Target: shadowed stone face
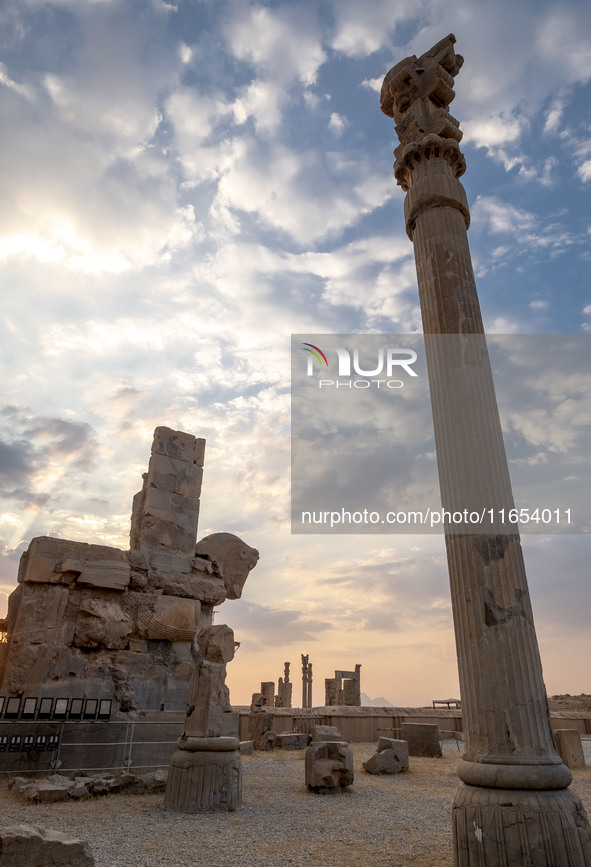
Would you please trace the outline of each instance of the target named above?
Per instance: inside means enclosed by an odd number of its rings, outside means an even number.
[[[215,533],[203,538],[196,546],[196,556],[211,560],[225,583],[228,599],[237,599],[241,597],[242,590],[249,573],[260,559],[258,550],[249,546],[236,535],[229,533]]]

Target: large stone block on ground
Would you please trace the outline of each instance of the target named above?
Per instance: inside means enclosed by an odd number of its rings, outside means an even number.
[[[233,811],[241,806],[242,788],[242,774],[239,750],[222,751],[199,751],[177,750],[173,755],[170,763],[164,804],[165,809],[178,812],[190,813],[224,811]]]
[[[0,864],[4,867],[94,867],[94,859],[87,843],[58,832],[27,824],[21,824],[0,829]]]
[[[397,761],[395,752],[391,749],[385,749],[371,757],[368,761],[363,763],[363,767],[368,773],[376,775],[383,774],[394,774],[399,773],[406,769]]]
[[[409,751],[407,741],[384,737],[380,737],[378,743],[376,754],[367,761],[363,763],[363,767],[368,773],[375,774],[396,774],[408,769],[409,761],[408,762]]]
[[[313,728],[313,734],[312,739],[314,742],[319,741],[342,741],[342,737],[339,731],[335,726],[321,725],[315,725]]]
[[[402,739],[408,743],[409,755],[419,757],[441,757],[442,753],[438,735],[438,726],[434,724],[408,723],[401,723],[401,730]]]
[[[406,770],[409,766],[409,745],[405,740],[397,739],[381,736],[378,741],[377,748],[377,753],[390,749],[394,751],[397,760]]]
[[[305,749],[308,745],[309,737],[306,733],[296,732],[284,732],[277,734],[275,744],[277,748],[288,750],[298,750]]]
[[[554,731],[557,748],[564,764],[571,769],[578,768],[585,768],[586,764],[580,734],[578,730],[570,729],[559,729]]]
[[[337,793],[351,785],[354,779],[353,758],[352,751],[346,742],[328,741],[311,742],[306,752],[305,761],[305,782],[309,790],[322,794]]]

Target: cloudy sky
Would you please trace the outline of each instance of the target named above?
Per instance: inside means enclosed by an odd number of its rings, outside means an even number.
[[[214,0],[5,0],[0,10],[0,260],[2,297],[2,399],[0,413],[0,615],[15,584],[18,558],[34,535],[50,535],[127,547],[131,501],[147,465],[153,429],[162,424],[208,438],[200,532],[235,531],[262,553],[240,601],[225,603],[215,621],[230,623],[242,645],[228,675],[233,702],[246,704],[262,680],[276,680],[288,659],[297,685],[300,653],[309,653],[314,668],[314,703],[323,703],[323,678],[361,662],[363,691],[398,704],[420,704],[459,693],[443,540],[439,535],[290,535],[290,334],[413,333],[421,330],[413,255],[402,220],[403,194],[392,178],[393,123],[378,110],[381,79],[393,64],[454,32],[464,61],[451,111],[460,120],[468,169],[463,179],[472,213],[470,240],[486,328],[492,334],[591,334],[589,190],[591,186],[591,7],[583,0],[369,0]],[[589,657],[589,535],[528,535],[524,546],[548,692],[591,692],[586,663]],[[530,387],[552,392],[552,403],[533,416],[509,407],[503,421],[507,435],[518,434],[537,456],[542,484],[549,454],[564,454],[589,422],[588,369],[555,367],[550,350],[544,363],[526,369]]]

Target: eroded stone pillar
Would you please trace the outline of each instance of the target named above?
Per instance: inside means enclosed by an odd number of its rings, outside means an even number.
[[[446,525],[446,540],[467,750],[457,772],[462,782],[454,801],[454,848],[457,867],[589,867],[591,863],[591,829],[579,799],[567,789],[572,775],[562,762],[554,743],[519,536],[505,518],[514,504],[467,237],[469,209],[460,179],[466,164],[458,145],[463,133],[447,109],[454,97],[453,83],[464,59],[454,51],[455,38],[451,34],[421,56],[404,59],[386,74],[382,90],[382,110],[395,121],[400,144],[395,150],[395,177],[407,194],[404,205],[407,232],[414,245],[430,387],[442,505],[447,511],[478,511],[485,519],[474,534],[474,525]]]

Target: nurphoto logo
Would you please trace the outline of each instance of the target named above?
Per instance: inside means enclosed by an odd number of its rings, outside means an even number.
[[[404,387],[404,381],[400,379],[393,379],[394,372],[400,375],[404,373],[414,378],[419,375],[411,368],[417,359],[417,354],[413,349],[393,347],[380,347],[377,351],[377,358],[360,360],[359,348],[348,349],[341,346],[325,347],[326,351],[311,343],[302,343],[302,348],[307,354],[307,376],[313,377],[319,369],[322,373],[326,369],[335,372],[336,379],[318,379],[318,388],[361,388],[382,387],[396,389]],[[356,375],[362,377],[378,377],[382,374],[386,374],[384,379],[352,379]],[[326,352],[332,360],[330,364]]]

